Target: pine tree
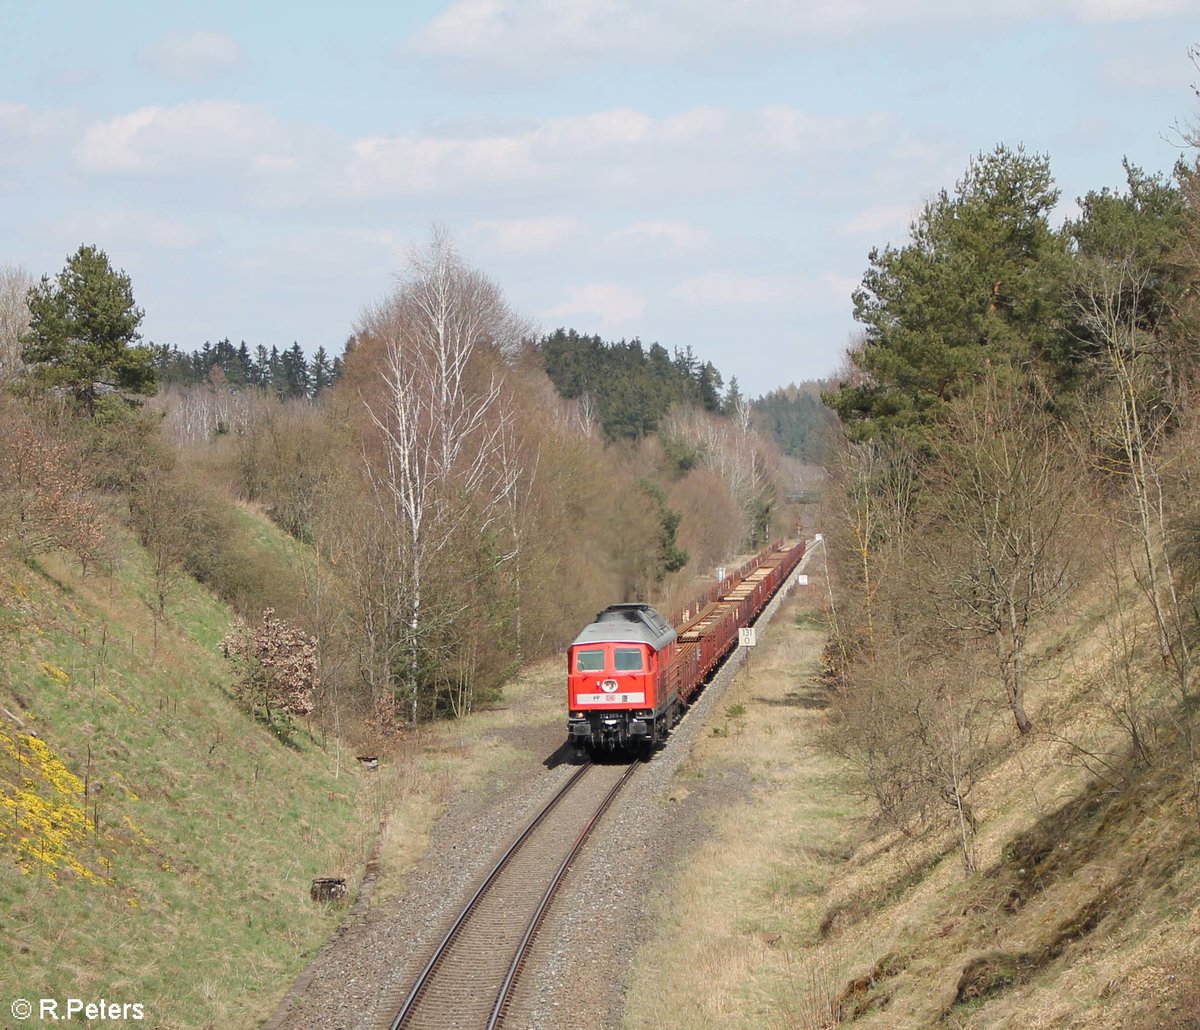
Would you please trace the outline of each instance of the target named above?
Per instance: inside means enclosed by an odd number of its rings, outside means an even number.
[[[264,345],[260,344],[256,346],[254,353],[255,384],[265,390],[271,386],[271,356]]]
[[[257,381],[257,371],[248,347],[243,339],[238,347],[236,360],[242,372],[242,382],[248,385],[255,385]]]
[[[732,376],[730,380],[722,406],[723,413],[727,416],[734,416],[744,401],[740,389],[738,381],[736,376]]]
[[[310,373],[312,392],[314,398],[318,397],[322,391],[332,385],[334,378],[333,366],[330,361],[328,355],[323,346],[319,346],[314,356],[310,369]]]
[[[700,368],[696,377],[697,389],[700,401],[705,410],[714,413],[720,413],[722,404],[720,390],[723,384],[722,376],[711,362],[705,362]]]
[[[855,318],[865,326],[865,344],[850,355],[866,380],[830,395],[828,401],[856,437],[916,429],[932,421],[948,401],[968,390],[987,367],[1025,368],[1030,362],[1045,363],[1060,349],[1065,307],[1062,286],[1067,260],[1065,240],[1049,226],[1049,215],[1059,197],[1046,158],[1000,146],[974,160],[952,194],[944,190],[925,207],[912,226],[909,245],[872,251],[862,285],[854,294]]]
[[[267,370],[266,385],[275,393],[278,398],[283,399],[286,395],[287,385],[282,366],[281,357],[277,346],[272,345],[265,366]]]
[[[284,383],[284,391],[283,396],[290,398],[305,398],[309,396],[311,386],[309,365],[297,341],[283,354],[281,361]]]
[[[28,293],[29,328],[24,337],[23,360],[34,366],[34,377],[47,386],[67,387],[90,416],[94,415],[98,397],[105,389],[140,395],[152,394],[156,387],[155,358],[151,347],[138,345],[143,312],[134,302],[130,278],[124,271],[114,271],[105,252],[94,246],[84,245],[68,259],[63,270],[53,281],[47,276]]]

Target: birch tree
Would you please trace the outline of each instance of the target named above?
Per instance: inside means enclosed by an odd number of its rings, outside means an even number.
[[[741,535],[751,547],[763,543],[768,535],[770,515],[776,496],[776,488],[769,470],[770,464],[764,454],[764,443],[751,424],[751,406],[743,400],[732,411],[729,418],[719,418],[699,409],[689,409],[675,413],[665,422],[664,435],[667,440],[681,441],[700,456],[700,464],[714,473],[723,481],[742,512]]]
[[[508,512],[520,473],[508,459],[511,414],[503,402],[503,356],[517,347],[524,326],[510,310],[497,286],[462,260],[444,229],[436,228],[427,247],[410,251],[408,274],[391,300],[368,316],[362,331],[382,344],[377,398],[367,404],[381,446],[377,456],[369,456],[367,470],[377,503],[391,522],[402,596],[405,663],[403,678],[413,722],[419,718],[421,698],[421,641],[428,617],[430,576],[455,539],[468,526],[482,537]]]
[[[6,265],[0,268],[0,388],[11,381],[23,369],[21,337],[28,331],[30,316],[28,301],[28,292],[34,285],[34,279],[27,269],[18,265]]]
[[[827,495],[825,515],[830,529],[826,545],[838,571],[838,593],[832,600],[836,637],[844,659],[857,650],[873,655],[880,621],[891,618],[892,609],[880,592],[908,562],[909,539],[918,497],[918,469],[912,451],[900,440],[855,443],[843,438],[831,467],[831,487]]]

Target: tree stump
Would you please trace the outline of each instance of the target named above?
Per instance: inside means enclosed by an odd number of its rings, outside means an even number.
[[[334,902],[343,901],[349,896],[345,878],[339,878],[327,877],[314,879],[311,884],[310,893],[311,900],[315,902]]]

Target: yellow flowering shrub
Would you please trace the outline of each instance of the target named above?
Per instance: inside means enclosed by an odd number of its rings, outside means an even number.
[[[39,663],[39,668],[47,675],[57,682],[64,685],[70,682],[70,676],[66,671],[55,665],[44,661]]]
[[[84,879],[95,879],[95,875],[79,858],[78,849],[94,841],[95,833],[87,817],[83,781],[68,769],[44,741],[37,737],[18,733],[12,736],[0,727],[0,751],[16,761],[15,775],[10,782],[0,781],[0,845],[11,851],[24,872],[30,873],[37,869],[56,880],[61,869],[68,869]]]

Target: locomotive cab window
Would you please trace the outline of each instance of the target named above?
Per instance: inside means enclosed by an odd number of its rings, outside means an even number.
[[[604,668],[604,652],[600,650],[580,650],[576,656],[576,672],[602,672]]]
[[[641,648],[619,648],[614,649],[615,670],[619,672],[639,672],[644,670],[643,655]]]

